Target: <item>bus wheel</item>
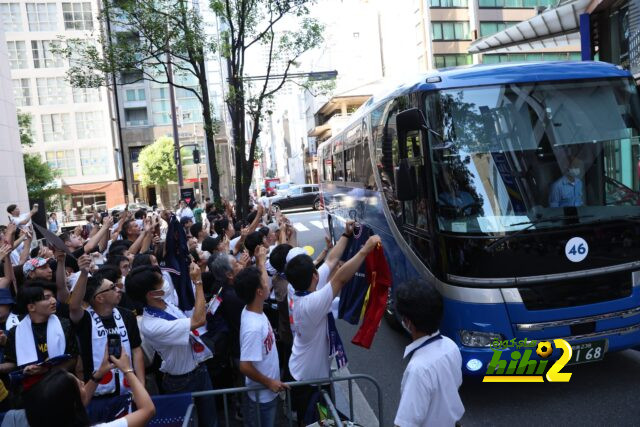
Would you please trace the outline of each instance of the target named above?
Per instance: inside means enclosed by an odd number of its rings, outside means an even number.
[[[274,214],[280,211],[281,208],[280,207],[278,204],[273,204],[271,207],[272,211],[273,209]]]
[[[404,331],[401,322],[397,317],[394,308],[394,302],[393,298],[392,289],[390,288],[388,293],[388,297],[386,306],[384,314],[384,317],[391,328],[397,331]]]
[[[313,205],[313,209],[316,210],[320,210],[320,199],[316,199],[316,200]]]

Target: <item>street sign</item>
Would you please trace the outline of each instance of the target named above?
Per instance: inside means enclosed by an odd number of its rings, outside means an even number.
[[[185,201],[190,208],[194,207],[196,202],[195,193],[193,188],[184,188],[180,189],[180,198],[185,200]]]

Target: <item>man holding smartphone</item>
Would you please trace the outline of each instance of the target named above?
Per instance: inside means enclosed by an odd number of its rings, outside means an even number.
[[[78,261],[81,272],[71,297],[70,306],[70,319],[76,325],[79,341],[85,381],[94,381],[97,385],[92,401],[88,408],[91,422],[96,423],[106,422],[113,419],[115,414],[110,413],[110,408],[117,407],[116,401],[127,398],[130,388],[126,378],[115,368],[100,377],[95,376],[103,358],[106,346],[111,356],[119,357],[121,348],[129,355],[137,377],[144,386],[145,382],[144,362],[140,334],[134,312],[118,306],[122,297],[122,290],[101,274],[100,270],[89,279],[88,272],[92,257],[84,254]],[[83,300],[89,304],[85,310],[82,305]]]
[[[31,220],[32,216],[36,214],[38,210],[39,204],[35,203],[32,208],[32,210],[24,214],[21,214],[20,209],[16,204],[12,204],[7,207],[7,211],[9,214],[9,222],[16,224],[19,228],[23,229],[27,229],[31,224]]]

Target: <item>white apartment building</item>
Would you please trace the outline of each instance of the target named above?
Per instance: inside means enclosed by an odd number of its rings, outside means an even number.
[[[29,206],[20,140],[15,105],[13,97],[13,84],[9,67],[9,59],[7,51],[7,47],[2,29],[0,27],[0,136],[0,156],[3,160],[3,165],[0,169],[0,182],[2,182],[2,190],[0,190],[0,212],[5,213],[8,205],[17,204],[23,212],[29,211]],[[6,225],[8,220],[6,215],[0,215],[0,224]]]
[[[32,1],[0,2],[0,21],[5,34],[16,106],[20,111],[32,115],[32,128],[35,144],[26,150],[40,154],[52,167],[60,172],[60,182],[64,195],[64,207],[68,212],[78,215],[86,212],[88,206],[100,208],[110,207],[124,202],[123,186],[118,173],[118,144],[111,111],[111,98],[106,88],[94,89],[71,88],[64,76],[70,65],[68,61],[54,55],[51,49],[60,36],[68,38],[87,38],[98,29],[98,1],[65,1],[40,2]]]

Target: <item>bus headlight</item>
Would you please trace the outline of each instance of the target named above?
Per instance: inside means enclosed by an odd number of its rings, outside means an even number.
[[[498,333],[486,332],[474,331],[460,330],[460,336],[461,342],[464,346],[473,347],[488,347],[495,341],[503,341],[503,336]]]

